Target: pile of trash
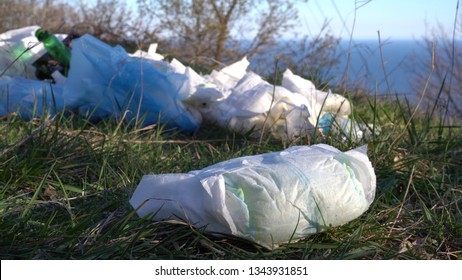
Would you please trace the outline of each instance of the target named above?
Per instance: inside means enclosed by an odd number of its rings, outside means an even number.
[[[112,118],[132,124],[145,126],[158,123],[187,132],[197,131],[205,120],[232,131],[258,136],[267,131],[276,139],[290,140],[318,129],[324,133],[335,130],[360,139],[364,136],[362,128],[348,118],[351,110],[349,101],[340,95],[316,89],[313,83],[294,74],[288,69],[284,72],[281,86],[273,86],[253,72],[247,70],[250,62],[245,58],[218,71],[214,70],[208,75],[201,75],[174,59],[169,63],[156,50],[156,45],[151,45],[148,51],[138,51],[130,55],[120,46],[112,47],[90,35],[76,36],[57,35],[57,41],[36,25],[0,34],[0,116],[16,113],[25,118],[53,115],[70,110],[90,119]],[[249,239],[269,248],[325,230],[328,226],[338,226],[357,218],[367,210],[375,197],[376,181],[374,170],[367,156],[367,146],[345,152],[322,145],[292,147],[283,151],[233,159],[184,174],[145,175],[129,201],[139,216],[147,216],[155,220],[181,220],[198,227],[207,227],[208,231],[234,235]],[[51,44],[61,44],[61,39],[71,51],[69,55],[49,54],[62,48],[49,49]]]
[[[175,59],[169,62],[156,52],[156,44],[151,45],[148,51],[138,51],[130,55],[120,46],[112,47],[90,35],[75,36],[67,44],[71,50],[70,66],[67,73],[58,70],[50,71],[48,80],[37,80],[37,63],[48,52],[35,36],[39,26],[30,26],[0,34],[0,116],[15,113],[26,119],[70,110],[94,120],[108,118],[143,126],[158,123],[187,132],[196,132],[204,121],[211,122],[231,131],[258,136],[264,131],[268,131],[275,139],[290,140],[318,129],[325,133],[335,130],[360,140],[367,131],[347,117],[351,112],[349,101],[341,95],[317,90],[313,83],[294,74],[288,69],[284,72],[281,86],[272,85],[248,69],[249,61],[245,58],[218,71],[214,69],[210,75],[201,75]],[[56,35],[59,39],[66,40],[66,35]]]

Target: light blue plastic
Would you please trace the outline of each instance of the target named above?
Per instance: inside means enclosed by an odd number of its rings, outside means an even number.
[[[34,117],[51,114],[55,114],[64,108],[75,111],[91,119],[115,118],[118,122],[122,120],[130,124],[144,126],[158,123],[169,128],[177,128],[185,132],[194,132],[199,128],[201,119],[199,113],[194,115],[184,107],[183,102],[189,95],[189,90],[186,75],[170,72],[166,73],[162,72],[146,61],[136,57],[129,56],[121,46],[112,47],[90,35],[85,35],[73,41],[72,56],[67,80],[61,85],[52,84],[48,82],[25,79],[24,77],[0,77],[0,116],[12,113],[17,113],[22,117],[27,119]]]
[[[182,102],[186,98],[189,91],[185,75],[173,73],[164,73],[160,71],[146,61],[135,57],[130,57],[121,46],[112,47],[89,35],[85,35],[73,41],[71,64],[67,80],[64,85],[63,96],[67,106],[75,109],[83,114],[95,119],[112,117],[118,120],[123,120],[131,124],[144,126],[156,123],[164,124],[168,127],[174,127],[186,132],[192,132],[198,129],[200,125],[199,120],[186,110]]]
[[[0,116],[4,116],[8,114],[15,113],[26,120],[37,117],[53,115],[62,110],[63,106],[62,91],[63,93],[62,86],[40,81],[27,79],[19,76],[14,78],[0,78]]]

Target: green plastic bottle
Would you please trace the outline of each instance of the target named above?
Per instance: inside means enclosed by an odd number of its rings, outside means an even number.
[[[71,55],[70,50],[65,46],[63,42],[58,39],[57,37],[50,33],[46,30],[39,28],[35,33],[35,35],[40,42],[43,42],[44,46],[50,55],[58,61],[65,69],[69,69]]]

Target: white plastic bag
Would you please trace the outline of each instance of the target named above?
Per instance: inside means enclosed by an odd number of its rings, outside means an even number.
[[[366,211],[374,199],[376,184],[375,172],[366,154],[366,146],[346,152],[342,152],[330,146],[321,144],[313,146],[297,146],[282,151],[233,159],[213,165],[198,171],[194,171],[184,174],[145,175],[134,192],[130,202],[140,216],[153,215],[153,220],[184,220],[198,227],[206,226],[207,231],[231,234],[249,239],[269,248],[292,239],[299,239],[324,230],[329,226],[338,226],[357,218]]]
[[[10,30],[4,33],[0,34],[0,73],[4,76],[15,77],[20,76],[29,79],[36,79],[35,72],[35,68],[32,64],[44,54],[47,52],[44,47],[35,36],[35,32],[40,26],[28,26],[22,28]],[[58,38],[63,39],[67,35],[61,34],[56,34]]]

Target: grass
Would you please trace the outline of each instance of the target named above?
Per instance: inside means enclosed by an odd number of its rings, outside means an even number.
[[[51,120],[45,118],[28,121],[12,116],[0,120],[0,259],[462,259],[462,135],[460,126],[451,126],[445,120],[444,113],[432,108],[421,114],[413,114],[413,108],[403,100],[379,100],[364,97],[360,100],[353,98],[352,102],[357,105],[353,117],[381,129],[369,141],[369,156],[375,168],[378,186],[375,200],[368,211],[359,218],[349,223],[270,250],[236,237],[211,235],[202,228],[193,228],[186,224],[167,222],[155,222],[138,218],[128,202],[142,175],[153,173],[176,173],[199,169],[215,163],[236,157],[284,149],[287,145],[267,138],[253,139],[222,130],[210,124],[203,125],[200,131],[194,135],[185,135],[166,130],[156,125],[145,129],[129,127],[110,121],[91,123],[75,115],[60,115]],[[320,142],[328,143],[344,151],[362,144],[343,140],[337,134],[323,137],[303,137],[288,145],[309,145]]]

